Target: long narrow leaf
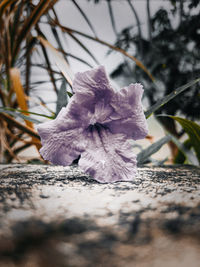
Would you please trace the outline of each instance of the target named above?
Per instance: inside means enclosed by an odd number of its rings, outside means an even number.
[[[5,110],[5,109],[0,107],[0,112],[4,112],[5,113],[13,116],[17,118],[18,117],[19,117],[27,121],[38,124],[39,123],[41,122],[28,116],[24,115],[23,114],[19,112],[15,112],[10,110]]]
[[[46,70],[46,66],[42,64],[32,64],[34,63],[30,64],[34,67],[38,67],[43,69]],[[32,82],[32,84],[42,84],[47,82],[48,84],[49,82],[49,80],[45,81],[40,81],[42,80],[36,82]],[[52,69],[52,73],[56,74],[60,74],[60,72],[58,71],[56,71]],[[55,80],[56,82],[56,79]]]
[[[17,154],[26,149],[30,147],[32,144],[28,143],[30,144],[24,144],[19,147],[17,147],[17,148],[13,150],[13,152],[15,156],[15,158]],[[8,156],[7,157],[7,161],[9,164],[12,160],[14,158],[10,155]],[[20,160],[19,161],[20,163]]]
[[[108,6],[109,14],[111,21],[112,27],[115,34],[117,37],[117,33],[115,21],[113,11],[111,3],[111,0],[108,0],[107,2]]]
[[[14,153],[17,154],[26,149],[30,147],[32,144],[23,144],[23,145],[19,147],[14,150]]]
[[[58,92],[55,80],[53,71],[51,65],[51,64],[46,51],[46,49],[41,43],[43,53],[44,55],[44,57],[46,61],[47,66],[46,69],[50,77],[51,81],[53,85],[54,90],[56,93],[57,94]]]
[[[1,88],[0,86],[0,100],[1,100],[3,105],[6,105],[6,96],[4,92]]]
[[[171,93],[166,96],[158,101],[158,102],[149,108],[145,113],[146,118],[149,118],[154,112],[167,103],[175,97],[187,89],[200,81],[200,78],[199,78],[197,79],[196,79],[176,89]]]
[[[12,126],[14,126],[19,129],[33,137],[35,137],[40,140],[40,138],[38,134],[31,128],[19,122],[15,119],[7,114],[3,113],[0,113],[0,117],[4,120],[9,124]]]
[[[74,76],[69,66],[62,56],[59,53],[49,42],[42,37],[40,36],[38,36],[39,41],[46,47],[51,54],[54,59],[55,62],[62,73],[66,79],[68,83],[72,86],[72,81]]]
[[[66,106],[68,102],[67,91],[66,87],[66,83],[64,80],[61,85],[61,87],[59,91],[58,96],[56,108],[56,116],[57,116],[61,109]]]
[[[23,110],[17,109],[6,107],[0,107],[0,111],[1,109],[3,113],[5,109],[6,110],[9,110],[15,112],[19,112],[23,113],[30,114],[34,115],[39,116],[50,119],[53,119],[53,116],[49,116],[42,114],[34,112],[27,111]],[[51,112],[53,111],[48,110]]]
[[[74,33],[89,39],[99,43],[108,47],[114,50],[119,52],[129,58],[134,61],[137,66],[144,70],[144,71],[149,77],[153,82],[154,80],[154,79],[150,72],[147,69],[142,63],[142,62],[138,60],[138,59],[133,56],[129,54],[124,50],[118,47],[114,46],[113,45],[98,38],[93,37],[89,35],[73,29],[66,27],[62,26],[61,24],[56,21],[52,21],[51,23],[52,25],[56,25],[60,27],[61,29],[69,34]]]
[[[44,116],[49,118],[51,118],[49,119],[54,118],[55,113],[47,106],[47,102],[46,104],[40,96],[36,96],[39,101],[40,102],[36,101],[35,101],[31,98],[30,97],[30,101],[35,102],[37,105],[38,103],[40,107],[41,106],[45,108],[47,110],[53,115],[51,116],[42,115],[44,118]]]
[[[42,50],[47,66],[45,66],[45,71],[46,69],[50,77],[51,81],[52,82],[55,93],[57,94],[58,92],[55,79],[53,70],[46,50],[46,48],[40,41],[40,43]],[[45,39],[46,39],[45,35],[43,34],[38,25],[36,25],[36,29],[38,34]]]
[[[10,71],[10,77],[12,82],[13,88],[16,94],[17,100],[19,107],[23,110],[28,111],[28,107],[26,102],[26,98],[23,87],[22,86],[20,76],[20,71],[16,68],[11,68]],[[26,124],[30,127],[33,128],[32,122],[25,120]]]
[[[19,163],[20,161],[13,151],[11,147],[9,145],[6,138],[5,133],[4,135],[1,129],[0,130],[0,138],[2,146],[5,150],[5,155],[6,153],[9,154],[11,159],[15,158]]]
[[[138,31],[139,41],[139,45],[140,53],[143,55],[142,39],[142,36],[141,25],[139,17],[131,1],[132,0],[127,0],[128,4],[129,4],[130,8],[132,11],[136,20],[137,24]]]
[[[35,141],[37,142],[35,143],[34,143],[31,141],[26,140],[26,138],[23,138],[24,132],[21,131],[20,133],[20,131],[13,133],[9,127],[4,127],[6,128],[5,130],[7,135],[9,135],[9,138],[10,136],[12,141],[9,144],[10,147],[13,147],[17,142],[21,142],[25,144],[35,145],[37,143],[38,144],[40,144],[39,140]]]
[[[83,43],[84,42],[82,42],[75,36],[71,33],[68,33],[72,39],[74,39],[82,48],[82,49],[86,51],[87,54],[88,52],[88,54],[94,61],[98,66],[100,64],[98,60],[96,58],[90,51]]]
[[[192,145],[194,149],[200,164],[200,126],[196,123],[192,121],[179,117],[175,116],[168,116],[171,118],[177,121],[182,127],[188,135],[190,139]]]
[[[192,164],[194,165],[198,165],[198,161],[194,154],[184,143],[182,144],[176,137],[171,135],[172,139],[172,140],[176,145],[181,152],[185,159],[187,159],[187,162]],[[192,145],[190,141],[191,147]],[[191,140],[186,140],[189,141]],[[177,163],[179,162],[174,162]],[[185,162],[180,162],[183,163]]]
[[[67,53],[62,50],[59,52],[62,52],[62,54],[77,60],[78,61],[79,61],[88,66],[91,68],[93,68],[93,66],[89,63],[81,58],[76,56],[72,54],[67,52]]]
[[[11,148],[19,141],[22,141],[20,142],[24,143],[29,141],[25,141],[24,137],[23,139],[24,132],[19,130],[18,128],[17,131],[13,131],[13,127],[9,127],[11,126],[6,122],[4,123],[6,123],[4,127],[5,129],[6,134],[9,136],[10,140],[9,145]],[[39,142],[39,140],[36,141]],[[29,142],[30,144],[30,141]]]
[[[0,18],[1,18],[3,13],[6,9],[8,7],[13,4],[13,3],[19,1],[17,0],[3,0],[0,4]]]
[[[14,13],[14,22],[12,24],[11,31],[10,36],[11,34],[11,48],[13,54],[13,50],[15,43],[15,41],[18,37],[18,32],[20,24],[20,18],[22,14],[24,6],[24,2],[22,1],[20,1],[18,6],[17,7],[16,11]]]
[[[168,143],[172,138],[170,135],[168,135],[164,137],[159,140],[148,147],[140,152],[137,156],[137,158],[138,164],[142,164],[146,162],[150,156],[157,152],[163,145]]]
[[[15,44],[15,48],[13,52],[13,59],[12,64],[13,66],[15,58],[18,53],[22,42],[27,36],[30,32],[32,28],[39,20],[42,15],[46,12],[50,5],[54,4],[57,1],[45,0],[40,0],[39,4],[35,7],[31,14],[24,23],[23,26],[23,28],[21,29]]]
[[[58,33],[56,27],[51,27],[51,30],[53,34],[55,39],[57,42],[59,49],[60,52],[62,52],[65,59],[67,62],[68,63],[69,63],[67,58],[66,55],[67,54],[65,54],[61,51],[64,51],[60,38]]]
[[[21,83],[20,74],[19,70],[16,68],[11,68],[9,74],[10,72],[10,76],[12,83],[13,88],[16,94],[18,104],[21,109],[25,111],[28,111],[28,108],[26,100],[26,96],[24,92],[24,90]],[[27,118],[29,117],[22,114],[19,113],[18,116],[24,119],[24,120],[26,124],[28,128],[29,127],[33,129],[33,122],[36,122],[36,120],[32,119],[33,118],[29,119]],[[32,142],[35,143],[35,138],[36,137],[32,136]],[[40,147],[40,146],[36,144],[37,149],[41,148]],[[28,112],[27,113],[28,115]]]
[[[31,65],[31,55],[32,54],[28,53],[26,55],[26,64],[25,69],[26,67],[25,73],[26,71],[25,78],[25,93],[28,94],[29,94],[30,86],[30,81]],[[28,45],[29,41],[28,38],[27,38],[26,42]]]
[[[72,0],[72,1],[79,11],[87,23],[91,30],[95,36],[96,38],[97,36],[96,32],[92,24],[89,20],[88,18],[81,8],[77,3],[75,0]]]

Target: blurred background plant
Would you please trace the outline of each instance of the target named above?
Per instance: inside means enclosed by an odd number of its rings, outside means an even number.
[[[29,96],[31,88],[30,80],[31,72],[31,60],[32,52],[38,40],[32,35],[32,29],[39,27],[38,23],[43,14],[45,14],[51,8],[52,8],[56,1],[41,1],[35,6],[32,1],[25,1],[9,0],[0,2],[0,47],[1,51],[0,56],[0,100],[1,104],[0,123],[0,134],[1,162],[10,162],[14,159],[19,161],[17,154],[21,151],[33,145],[38,149],[41,147],[39,137],[34,128],[33,124],[38,122],[34,119],[29,118],[28,104],[31,100]],[[17,120],[16,117],[20,117],[22,121]]]
[[[116,41],[112,43],[98,38],[94,25],[85,11],[81,8],[80,1],[70,0],[88,26],[92,34],[86,34],[81,28],[76,30],[66,26],[61,22],[56,10],[56,6],[59,1],[46,0],[34,1],[2,0],[0,4],[0,150],[1,162],[22,161],[18,154],[33,146],[38,151],[41,145],[39,137],[34,127],[42,119],[54,119],[62,107],[66,105],[73,93],[71,88],[73,76],[70,66],[70,59],[77,60],[77,66],[82,63],[89,68],[100,64],[95,53],[91,52],[89,43],[85,44],[82,39],[107,47],[108,55],[115,51],[124,56],[122,62],[111,72],[111,77],[124,86],[132,82],[139,81],[144,84],[145,94],[149,107],[145,114],[148,118],[152,113],[172,116],[156,116],[166,132],[166,136],[146,148],[139,147],[138,160],[139,164],[148,163],[163,164],[167,159],[156,161],[150,157],[164,145],[169,142],[175,163],[188,163],[197,164],[200,159],[200,126],[194,120],[199,120],[200,110],[199,71],[200,65],[199,42],[200,0],[183,1],[179,0],[170,1],[171,9],[160,8],[152,17],[150,13],[151,0],[146,0],[146,5],[148,17],[148,36],[144,37],[139,17],[134,6],[134,1],[124,0],[123,4],[128,6],[132,12],[137,26],[130,25],[117,33],[116,24],[116,18],[113,8],[114,0],[104,0],[108,8],[111,23]],[[68,38],[72,39],[84,52],[87,56],[88,60],[76,51],[69,52]],[[54,91],[55,98],[53,107],[49,101],[44,101],[42,96],[49,93],[45,91],[46,85]],[[48,80],[38,75],[38,73],[48,73]],[[43,162],[38,152],[35,160]],[[93,0],[98,6],[102,0]],[[177,131],[176,120],[181,127]],[[88,6],[91,1],[83,0]],[[179,118],[181,114],[185,119]],[[37,112],[32,112],[35,107]]]
[[[200,0],[170,0],[170,8],[161,8],[151,17],[150,8],[151,1],[147,0],[146,5],[148,20],[148,34],[147,38],[142,31],[140,21],[135,9],[133,2],[128,1],[137,22],[137,33],[134,27],[128,27],[116,34],[116,40],[115,45],[128,51],[133,47],[135,48],[134,56],[136,54],[138,59],[142,61],[147,68],[154,77],[156,82],[152,83],[144,74],[140,69],[129,61],[122,63],[112,72],[111,77],[116,78],[123,77],[123,85],[127,85],[131,81],[138,80],[143,82],[145,89],[145,94],[148,100],[150,106],[155,104],[161,98],[172,92],[176,88],[193,80],[200,76],[200,23]],[[183,93],[158,109],[154,114],[168,114],[173,115],[177,114],[185,117],[191,120],[200,119],[200,93],[199,84],[197,83]],[[168,132],[178,139],[183,136],[185,132],[184,128],[178,129],[174,119],[164,116],[158,116],[157,118],[164,128]],[[177,146],[170,140],[170,145],[171,151],[177,163],[178,158],[176,158],[177,150]]]

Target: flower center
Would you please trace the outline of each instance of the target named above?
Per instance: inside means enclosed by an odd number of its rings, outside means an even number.
[[[91,132],[97,131],[99,133],[102,131],[100,130],[107,129],[107,126],[104,125],[100,123],[96,122],[93,124],[90,123],[89,127],[88,125],[88,130]]]
[[[97,120],[95,116],[93,116],[90,120],[90,125],[95,125],[97,122]]]

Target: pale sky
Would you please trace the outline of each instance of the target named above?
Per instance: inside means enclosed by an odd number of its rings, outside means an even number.
[[[96,31],[99,38],[108,42],[113,43],[115,42],[115,35],[113,31],[109,14],[107,2],[101,0],[98,4],[94,4],[94,0],[75,0],[81,8],[88,17]],[[69,0],[60,0],[56,6],[56,10],[62,23],[62,24],[85,33],[92,35],[92,33],[86,22],[74,4]],[[117,31],[120,32],[124,28],[132,25],[136,26],[136,21],[132,11],[126,0],[114,0],[112,2],[113,12],[115,20]],[[112,53],[110,56],[106,57],[107,47],[97,44],[84,38],[80,38],[90,49],[95,55],[101,64],[105,65],[108,72],[111,72],[118,64],[122,60],[122,56],[118,53]],[[135,8],[137,12],[140,19],[142,30],[143,36],[147,36],[147,25],[146,4],[146,0],[133,0],[131,1]],[[150,0],[150,8],[151,14],[155,14],[156,11],[162,6],[169,7],[169,1],[159,0]],[[83,58],[88,60],[88,56],[84,51],[69,38],[69,46],[71,51],[76,51],[76,55],[81,55]],[[71,61],[72,67],[75,72],[80,71],[85,71],[88,67],[83,65],[76,62]],[[89,60],[93,64],[94,64],[93,60]],[[137,33],[137,26],[135,29]]]

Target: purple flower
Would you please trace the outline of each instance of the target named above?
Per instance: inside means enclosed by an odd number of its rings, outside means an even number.
[[[143,90],[141,84],[132,84],[116,93],[111,86],[106,75],[104,67],[101,66],[96,69],[76,74],[73,84],[73,91],[75,92],[66,108],[62,108],[56,119],[39,125],[38,130],[43,147],[41,148],[40,152],[44,159],[56,164],[65,165],[69,165],[80,155],[79,167],[101,183],[121,181],[132,181],[136,173],[136,157],[133,153],[131,144],[127,140],[132,139],[136,140],[144,138],[147,134],[147,123],[143,111],[141,101]]]

